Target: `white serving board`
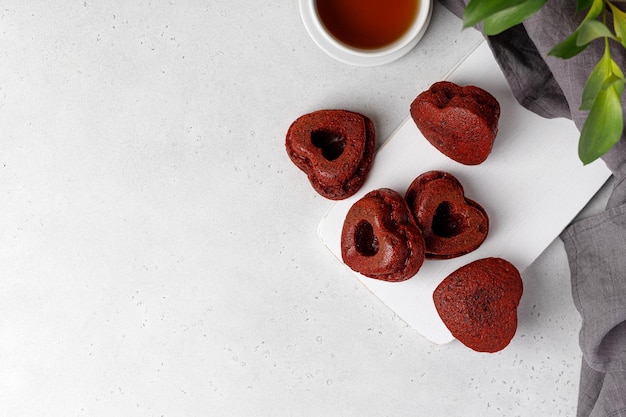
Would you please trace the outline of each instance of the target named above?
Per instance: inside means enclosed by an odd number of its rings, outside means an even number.
[[[487,44],[483,42],[445,78],[461,85],[475,85],[485,89],[497,98],[501,106],[501,115],[498,134],[491,154],[485,162],[477,166],[466,166],[455,162],[438,152],[421,134],[409,116],[388,140],[380,147],[367,180],[361,190],[350,198],[335,203],[321,221],[318,231],[319,237],[341,263],[340,236],[345,215],[354,202],[373,189],[389,187],[403,194],[413,179],[422,173],[431,170],[444,170],[456,176],[464,186],[467,197],[476,201],[484,207],[490,217],[490,230],[486,241],[475,252],[450,260],[426,260],[419,272],[409,280],[398,283],[385,282],[365,277],[350,270],[367,288],[401,318],[426,338],[437,344],[449,343],[454,339],[438,316],[432,300],[432,294],[437,285],[452,271],[476,259],[494,256],[507,259],[521,271],[528,267],[559,234],[588,202],[611,175],[602,160],[583,167],[577,156],[578,131],[572,121],[565,119],[544,119],[523,108],[515,99]]]

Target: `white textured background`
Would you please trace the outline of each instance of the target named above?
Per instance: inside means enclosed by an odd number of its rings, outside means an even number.
[[[408,116],[408,106],[416,94],[441,78],[482,39],[474,30],[461,31],[460,21],[437,4],[430,28],[419,45],[400,61],[377,68],[354,68],[331,60],[313,44],[302,26],[296,1],[69,1],[3,0],[0,4],[0,416],[422,416],[572,416],[576,405],[580,356],[576,337],[581,322],[572,302],[565,252],[557,239],[526,273],[518,334],[508,349],[493,355],[476,354],[456,342],[443,346],[433,345],[402,322],[358,283],[329,253],[316,236],[317,223],[332,203],[318,196],[287,157],[283,143],[287,127],[299,115],[320,108],[347,108],[367,114],[375,121],[379,144]],[[601,207],[607,193],[594,199],[595,207]]]

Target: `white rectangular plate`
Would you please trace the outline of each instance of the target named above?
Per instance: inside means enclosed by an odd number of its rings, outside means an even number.
[[[319,237],[341,263],[340,236],[345,215],[354,202],[373,189],[390,187],[403,194],[414,178],[428,170],[444,170],[456,176],[463,185],[467,197],[476,201],[484,207],[490,217],[490,230],[486,241],[475,252],[450,260],[426,260],[419,272],[409,280],[398,283],[385,282],[365,277],[351,271],[367,288],[393,311],[426,338],[437,344],[452,342],[453,337],[440,319],[433,304],[432,294],[437,285],[450,273],[473,260],[486,257],[501,257],[511,262],[521,271],[531,264],[560,233],[609,178],[610,172],[601,160],[584,167],[577,157],[578,131],[572,121],[564,119],[544,119],[523,108],[515,99],[487,44],[483,42],[445,78],[461,85],[476,85],[488,91],[497,98],[501,106],[499,130],[492,152],[486,162],[476,166],[467,166],[454,162],[437,151],[421,134],[409,116],[379,150],[367,180],[361,190],[351,198],[335,203],[321,221],[318,231]]]

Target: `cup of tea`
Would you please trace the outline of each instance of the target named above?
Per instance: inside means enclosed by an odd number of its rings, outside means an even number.
[[[432,14],[433,0],[300,0],[300,13],[307,31],[316,44],[331,57],[348,64],[360,66],[370,66],[381,65],[397,59],[409,52],[420,40],[426,31]]]

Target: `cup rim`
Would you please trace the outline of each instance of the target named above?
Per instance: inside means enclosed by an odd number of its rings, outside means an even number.
[[[382,48],[374,49],[361,49],[350,47],[339,41],[326,30],[317,13],[316,6],[316,0],[299,0],[301,17],[307,31],[316,44],[325,52],[332,57],[344,63],[360,66],[368,66],[381,65],[397,59],[409,52],[420,40],[428,27],[432,14],[432,6],[433,0],[420,0],[415,20],[408,31],[400,38],[391,44]]]

